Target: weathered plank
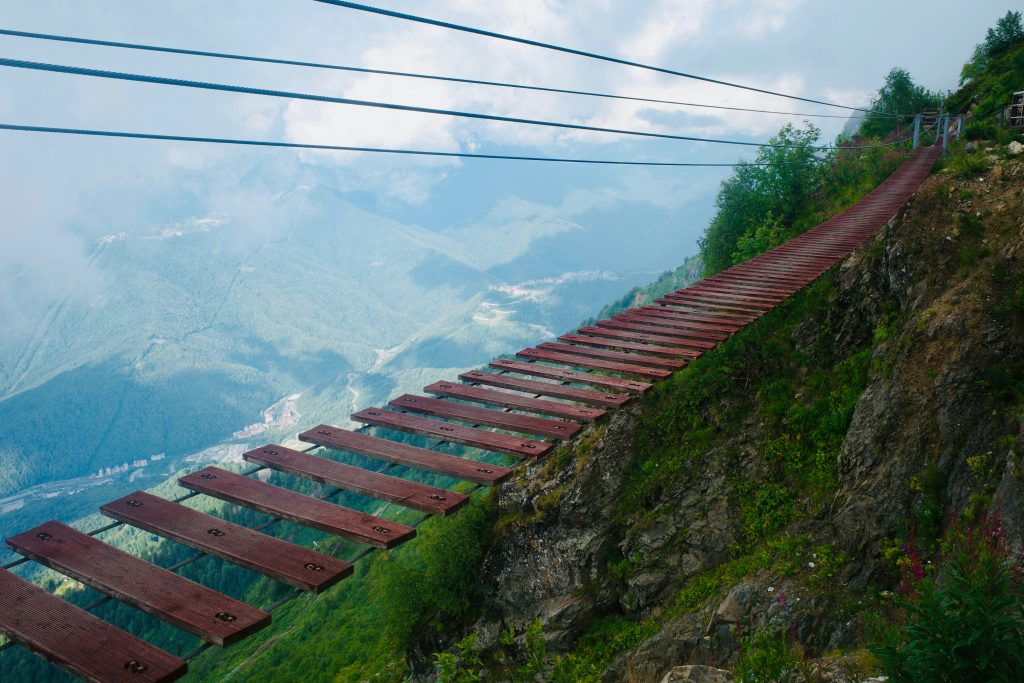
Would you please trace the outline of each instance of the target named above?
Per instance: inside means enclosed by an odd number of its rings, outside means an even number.
[[[330,503],[293,491],[211,466],[180,478],[179,483],[183,487],[323,531],[378,548],[392,548],[413,538],[416,532],[414,528]]]
[[[352,565],[323,554],[226,521],[142,491],[138,491],[103,505],[99,508],[104,515],[215,556],[305,591],[319,593],[353,573]]]
[[[186,662],[112,625],[20,578],[8,571],[0,569],[0,632],[77,677],[97,683],[166,683],[182,677],[188,671]]]
[[[548,442],[518,437],[417,416],[378,408],[368,408],[353,414],[352,419],[356,421],[377,426],[436,438],[496,452],[505,453],[521,457],[535,457],[546,454],[554,445]]]
[[[723,341],[729,337],[731,333],[718,330],[708,330],[709,325],[682,320],[676,320],[663,317],[629,313],[613,315],[614,320],[657,327],[666,328],[666,332],[682,330],[685,336],[695,339],[717,342]]]
[[[560,353],[580,355],[611,361],[634,364],[672,370],[680,369],[686,365],[686,360],[659,357],[638,353],[625,353],[589,348],[585,345],[581,345],[547,342],[537,345],[539,349]]]
[[[423,388],[427,393],[480,403],[505,407],[564,419],[591,422],[598,420],[606,414],[606,410],[526,396],[520,394],[451,382],[440,381]]]
[[[645,342],[665,346],[674,346],[691,348],[695,351],[707,350],[700,346],[695,346],[691,340],[677,336],[661,334],[654,334],[620,329],[600,325],[600,320],[598,326],[580,328],[577,332],[590,336],[604,337],[634,342]]]
[[[639,381],[608,377],[551,366],[503,359],[491,361],[490,366],[500,370],[572,383],[587,384],[616,391],[637,394],[643,394],[651,388],[651,384]]]
[[[600,348],[628,350],[679,359],[694,359],[703,354],[699,350],[671,347],[640,343],[576,334],[565,334],[560,336],[558,340],[578,345],[585,345]]]
[[[623,374],[637,375],[649,379],[659,380],[664,379],[671,375],[671,371],[662,369],[646,367],[641,365],[601,360],[587,355],[579,354],[559,353],[538,348],[527,348],[516,353],[517,357],[530,359],[576,367],[594,369]]]
[[[356,492],[366,496],[394,503],[420,511],[441,516],[451,515],[470,500],[466,495],[349,465],[276,445],[268,445],[247,452],[242,456],[248,461],[263,465],[307,479],[331,485],[340,489]]]
[[[458,376],[461,381],[515,390],[530,392],[535,394],[576,401],[587,405],[614,408],[622,406],[632,398],[631,393],[611,393],[566,386],[562,384],[532,380],[503,374],[480,371],[469,371]]]
[[[332,449],[356,454],[484,485],[492,486],[505,480],[513,473],[512,469],[437,452],[328,425],[322,424],[297,436],[302,441],[319,445]]]
[[[389,402],[389,406],[396,408],[468,423],[561,440],[565,440],[572,437],[582,429],[581,425],[569,422],[513,413],[444,400],[406,394]]]
[[[7,539],[7,544],[16,551],[40,563],[219,646],[231,644],[270,624],[270,615],[265,612],[117,549],[57,521],[51,521]]]
[[[683,340],[691,347],[706,350],[713,348],[718,345],[719,340],[708,340],[705,334],[695,331],[665,327],[618,319],[597,321],[597,326],[601,327],[677,338]]]

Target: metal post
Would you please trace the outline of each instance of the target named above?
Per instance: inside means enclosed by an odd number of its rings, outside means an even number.
[[[914,122],[913,145],[913,149],[917,149],[919,145],[920,133],[921,126],[922,120],[922,114],[918,113],[915,117]]]
[[[957,117],[956,122],[956,137],[958,141],[960,140],[963,126],[963,115]]]
[[[948,149],[949,129],[949,115],[942,116],[942,123],[943,127],[942,134],[942,153],[945,155]]]

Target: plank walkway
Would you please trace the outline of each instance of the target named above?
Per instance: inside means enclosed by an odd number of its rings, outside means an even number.
[[[468,502],[468,495],[341,462],[335,455],[350,454],[385,462],[384,466],[426,471],[481,486],[496,486],[513,474],[513,468],[440,452],[435,448],[450,442],[518,459],[535,459],[643,393],[775,308],[837,263],[884,225],[920,186],[940,154],[938,147],[918,149],[902,166],[859,203],[777,248],[661,298],[517,353],[517,359],[494,359],[488,369],[463,372],[456,381],[438,381],[423,388],[427,396],[407,394],[390,401],[388,408],[366,408],[351,417],[368,426],[355,431],[322,424],[300,434],[298,438],[328,452],[316,455],[272,444],[248,451],[243,458],[255,465],[433,515],[451,515]],[[116,549],[91,536],[54,521],[8,539],[6,543],[20,553],[218,645],[227,645],[269,624],[271,615]],[[187,671],[183,661],[0,569],[0,632],[86,681],[174,681]],[[319,593],[351,574],[353,565],[140,491],[101,506],[105,515],[265,575],[301,591]],[[391,548],[415,537],[415,528],[215,467],[208,467],[180,478],[187,489],[354,540],[370,548]],[[397,431],[433,438],[434,448],[410,445],[387,437]]]

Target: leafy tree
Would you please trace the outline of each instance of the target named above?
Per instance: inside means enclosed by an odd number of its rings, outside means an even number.
[[[988,29],[985,41],[976,46],[970,60],[963,65],[960,78],[960,86],[976,78],[987,66],[991,58],[1005,51],[1024,38],[1024,23],[1020,12],[1008,11],[1006,15],[997,21],[996,26]]]
[[[773,233],[775,237],[789,237],[789,228],[805,207],[807,199],[817,184],[815,147],[821,131],[807,121],[802,128],[787,123],[769,142],[772,146],[760,148],[754,164],[738,167],[732,176],[724,181],[716,199],[717,213],[700,242],[701,253],[706,274],[711,274],[733,265],[733,257],[740,249],[741,239],[750,238],[770,219],[787,229]]]
[[[897,67],[892,69],[886,77],[884,83],[872,101],[869,112],[862,123],[859,131],[861,136],[873,138],[884,138],[895,132],[899,119],[890,115],[896,113],[915,113],[938,106],[940,102],[940,96],[915,83],[909,72],[902,68]]]

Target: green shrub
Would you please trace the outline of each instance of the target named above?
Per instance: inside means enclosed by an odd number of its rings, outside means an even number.
[[[980,681],[1024,681],[1024,592],[1021,585],[1019,564],[1013,564],[1004,544],[999,519],[991,519],[976,527],[952,530],[945,538],[941,571],[930,573],[918,562],[909,567],[907,597],[898,603],[900,610],[896,615],[897,626],[875,628],[878,642],[871,648],[886,674],[895,682],[929,681],[954,683]]]

